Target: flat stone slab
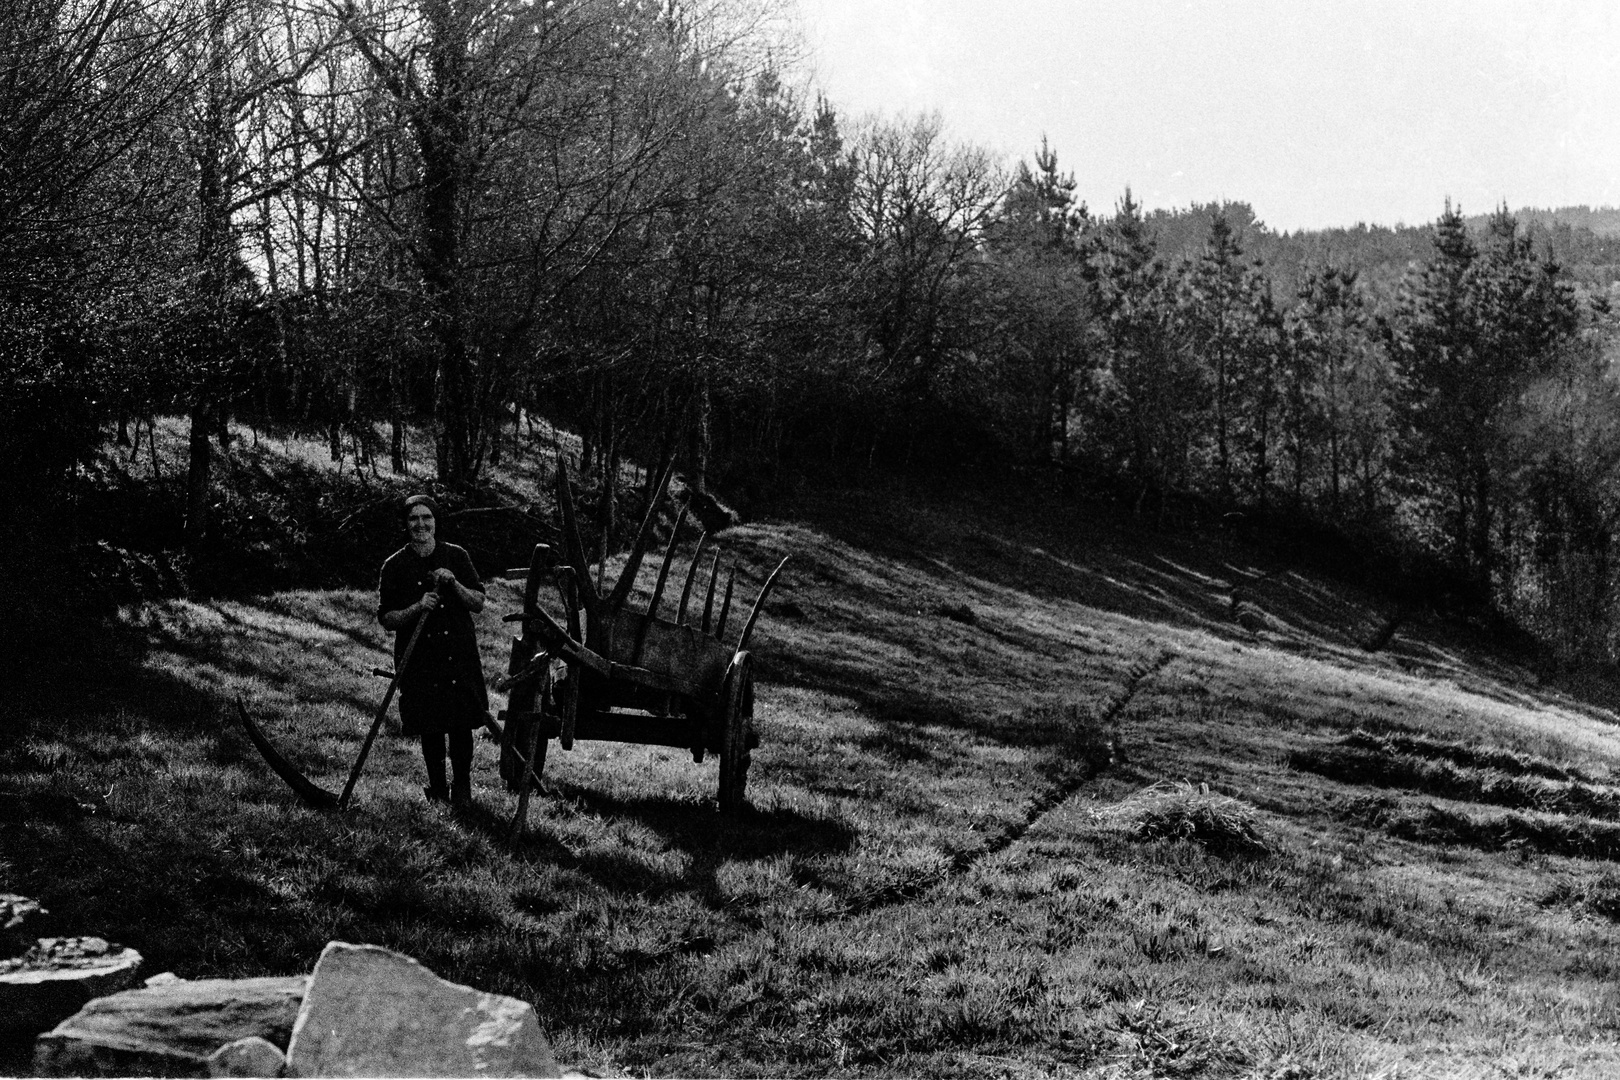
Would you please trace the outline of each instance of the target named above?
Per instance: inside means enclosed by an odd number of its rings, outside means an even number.
[[[0,1038],[8,1042],[29,1039],[73,1014],[94,997],[119,991],[134,985],[142,959],[139,953],[95,937],[40,938],[34,947],[20,956],[0,961]]]
[[[280,1050],[288,1045],[309,981],[307,976],[237,979],[173,980],[96,999],[35,1041],[34,1071],[36,1076],[210,1076],[209,1058],[225,1044],[256,1035]]]
[[[448,982],[407,956],[379,947],[332,942],[325,948],[315,968],[288,1047],[288,1076],[336,1077],[559,1077],[561,1072],[532,1007],[524,1001]]]

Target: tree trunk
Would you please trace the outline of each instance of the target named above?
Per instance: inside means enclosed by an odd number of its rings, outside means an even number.
[[[207,539],[209,528],[209,499],[212,447],[211,438],[212,418],[205,402],[195,401],[190,414],[189,463],[187,472],[185,539],[187,548],[194,556],[200,554]]]
[[[212,444],[218,419],[214,409],[214,371],[224,360],[228,330],[226,324],[232,258],[225,158],[227,130],[225,84],[227,10],[218,0],[208,9],[208,71],[198,151],[198,234],[197,331],[195,335],[191,395],[185,533],[186,546],[194,556],[200,553],[208,535]]]
[[[1491,531],[1493,513],[1491,479],[1488,468],[1482,467],[1477,469],[1474,479],[1474,515],[1471,542],[1471,557],[1473,578],[1477,587],[1482,590],[1482,599],[1490,600],[1494,565]]]
[[[439,382],[437,426],[439,479],[457,487],[475,479],[474,448],[477,436],[471,358],[464,319],[457,212],[461,200],[466,142],[463,93],[467,53],[454,8],[447,0],[434,0],[424,5],[433,37],[428,51],[433,90],[420,105],[415,125],[422,166],[421,252],[420,263],[429,314],[429,334],[436,347]]]
[[[1214,416],[1217,446],[1218,488],[1220,502],[1223,507],[1230,505],[1232,493],[1227,424],[1227,367],[1224,346],[1215,350],[1215,377]]]

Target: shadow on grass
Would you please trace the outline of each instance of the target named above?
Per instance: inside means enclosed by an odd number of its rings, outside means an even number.
[[[1341,666],[1453,681],[1468,692],[1520,708],[1564,707],[1604,723],[1620,723],[1612,704],[1620,677],[1612,669],[1534,674],[1547,665],[1515,641],[1471,623],[1420,610],[1402,623],[1393,641],[1376,653],[1362,647],[1399,605],[1396,595],[1379,593],[1379,581],[1355,584],[1321,572],[1302,572],[1282,554],[1261,550],[1237,532],[1211,526],[1190,534],[1152,531],[1109,505],[1022,501],[971,493],[929,497],[913,493],[888,501],[881,492],[826,492],[795,499],[791,517],[852,548],[861,560],[876,556],[928,580],[922,584],[949,603],[996,603],[986,589],[1006,589],[1166,626],[1193,629],[1238,642],[1255,638],[1238,620],[1239,608],[1260,613],[1269,630],[1261,636],[1268,647],[1324,657]],[[1052,651],[1023,629],[981,619],[979,629],[1013,647]],[[806,570],[806,593],[859,576],[848,566],[831,565]],[[881,606],[884,590],[864,589]]]
[[[786,808],[759,809],[749,804],[735,817],[723,816],[712,803],[671,798],[622,798],[572,784],[551,783],[531,801],[529,831],[517,849],[517,857],[544,861],[581,873],[603,888],[618,893],[658,896],[675,892],[691,892],[712,908],[726,904],[716,881],[717,868],[729,861],[761,861],[787,854],[802,858],[848,853],[858,836],[855,830],[839,820],[808,815]],[[546,799],[565,800],[578,812],[606,821],[634,821],[659,837],[666,846],[686,854],[686,869],[678,874],[649,864],[632,852],[592,847],[578,853],[561,844],[540,816]],[[496,843],[506,845],[511,818],[477,805],[460,813],[460,821]]]
[[[345,932],[367,941],[388,918],[436,917],[433,897],[410,888],[421,872],[385,844],[372,844],[364,859],[365,880],[311,875],[310,860],[342,859],[357,835],[384,831],[384,823],[306,810],[250,747],[229,715],[223,694],[149,662],[151,636],[108,620],[85,618],[67,633],[40,638],[14,659],[20,666],[0,704],[0,886],[38,898],[51,912],[51,933],[100,935],[134,946],[147,958],[147,974],[174,968],[193,978],[306,971],[330,936]],[[206,664],[219,664],[218,651],[205,643],[189,651]],[[300,767],[330,754],[301,746]],[[232,670],[264,674],[253,662],[241,657]],[[420,831],[407,822],[396,826],[400,838]],[[326,912],[323,921],[311,920],[311,908]],[[163,652],[183,651],[159,640]]]

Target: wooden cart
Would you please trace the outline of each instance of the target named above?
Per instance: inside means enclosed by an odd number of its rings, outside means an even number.
[[[733,646],[724,643],[736,579],[733,567],[716,613],[719,555],[711,559],[701,617],[688,618],[694,585],[708,537],[703,534],[688,568],[671,618],[659,614],[685,510],[679,513],[645,613],[631,609],[629,601],[668,479],[666,468],[618,581],[605,597],[592,586],[566,472],[559,462],[557,480],[563,552],[537,544],[526,575],[523,610],[505,617],[523,626],[512,642],[508,675],[496,687],[508,693],[507,708],[500,713],[502,734],[501,776],[519,797],[511,828],[514,840],[524,834],[530,790],[537,785],[552,738],[566,751],[580,739],[687,748],[699,764],[710,753],[719,759],[718,803],[730,815],[742,808],[747,773],[758,737],[753,724],[753,670],[747,644],[765,600],[787,560],[783,559],[765,582]],[[553,583],[564,615],[559,621],[540,605],[541,584]]]

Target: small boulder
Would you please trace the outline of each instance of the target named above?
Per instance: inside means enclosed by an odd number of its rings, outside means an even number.
[[[33,948],[20,956],[0,962],[0,1041],[28,1041],[72,1015],[94,997],[119,991],[134,985],[142,959],[139,953],[95,937],[40,938]]]
[[[225,1044],[208,1058],[208,1076],[213,1077],[242,1077],[271,1078],[280,1077],[285,1069],[286,1059],[281,1049],[261,1036],[250,1036]]]
[[[287,1046],[309,979],[305,976],[238,979],[173,980],[96,999],[35,1041],[34,1071],[36,1076],[128,1076],[137,1075],[210,1076],[210,1058],[222,1045],[255,1035],[278,1047]]]
[[[411,958],[380,947],[331,942],[317,963],[288,1048],[288,1075],[339,1077],[415,1076],[560,1077],[561,1071],[529,1003],[445,981]]]

